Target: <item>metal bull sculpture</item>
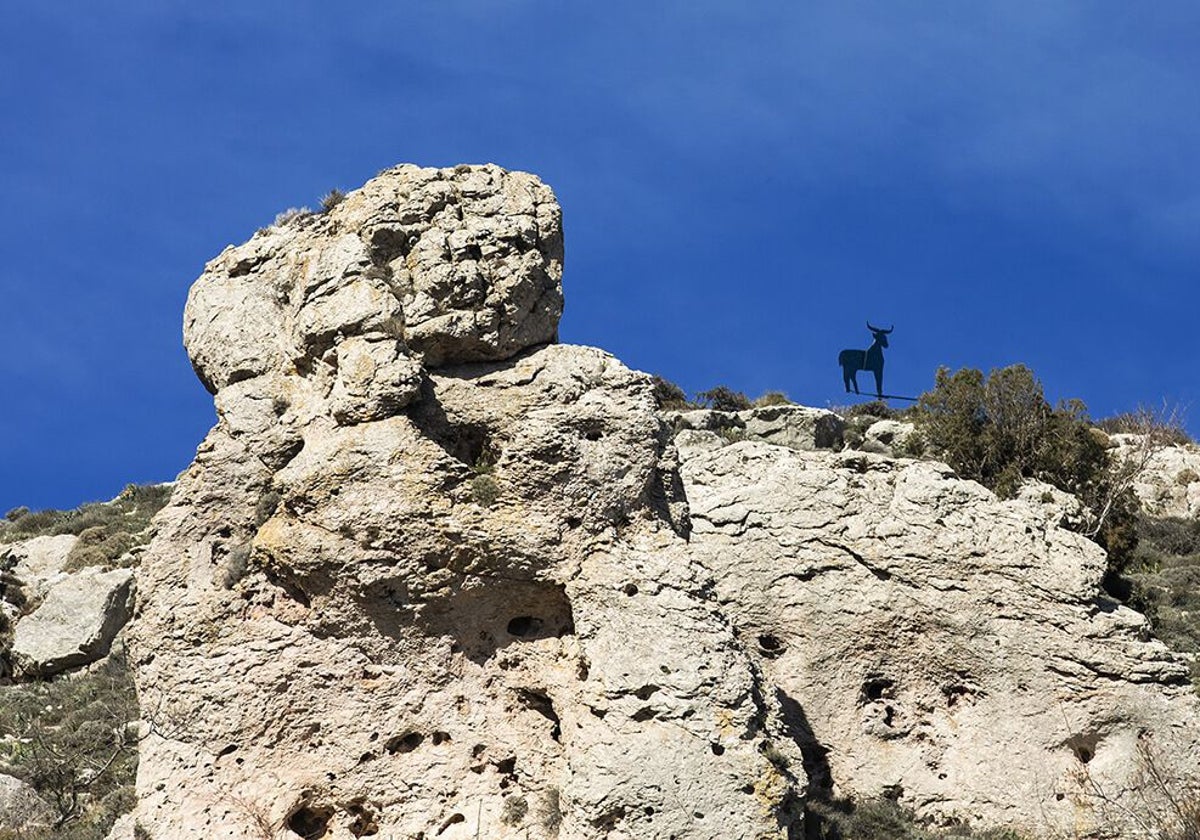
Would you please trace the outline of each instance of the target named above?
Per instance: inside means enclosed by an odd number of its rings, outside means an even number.
[[[859,393],[856,376],[857,372],[861,370],[871,371],[875,377],[877,397],[883,399],[883,370],[884,364],[883,349],[888,347],[887,335],[891,333],[894,327],[885,330],[873,327],[867,321],[867,327],[873,334],[874,340],[867,350],[847,349],[840,352],[838,362],[842,369],[846,391],[850,392],[852,386],[855,394]]]

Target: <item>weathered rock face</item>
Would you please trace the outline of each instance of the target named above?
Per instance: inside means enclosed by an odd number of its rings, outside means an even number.
[[[815,788],[837,795],[892,795],[927,817],[1020,827],[1037,837],[1116,828],[1135,836],[1139,827],[1129,814],[1149,812],[1142,796],[1163,805],[1161,790],[1148,780],[1147,755],[1179,793],[1199,780],[1200,710],[1184,663],[1147,635],[1143,616],[1097,596],[1105,559],[1099,547],[1056,526],[1063,513],[1050,504],[1002,502],[978,484],[957,479],[944,465],[859,453],[797,452],[752,441],[728,446],[683,447],[685,485],[693,523],[692,556],[717,576],[719,601],[742,639],[756,640],[759,666],[780,699]]]
[[[153,730],[140,747],[138,820],[157,838],[258,837],[266,829],[304,837],[540,838],[783,837],[798,820],[804,785],[800,756],[747,654],[712,599],[713,579],[686,550],[687,519],[673,447],[654,409],[650,380],[595,349],[551,345],[561,304],[559,211],[548,189],[531,176],[481,166],[429,171],[404,166],[384,173],[323,217],[265,233],[211,263],[188,299],[185,338],[199,375],[216,393],[219,421],[178,483],[142,565],[140,610],[131,639],[141,703]]]
[[[1194,776],[1200,725],[1183,664],[1147,636],[1143,617],[1097,597],[1104,558],[1094,545],[1057,527],[1067,503],[1034,488],[1031,500],[1004,502],[939,465],[822,448],[839,447],[843,426],[831,413],[798,407],[672,415],[670,427],[655,412],[650,381],[597,349],[553,345],[561,303],[560,213],[548,189],[531,176],[481,166],[432,171],[400,166],[381,175],[326,214],[270,229],[213,261],[191,291],[184,338],[198,373],[215,395],[219,421],[178,483],[140,568],[140,604],[130,639],[148,732],[140,747],[137,820],[155,838],[355,837],[462,838],[788,838],[800,838],[806,795],[891,795],[928,817],[1084,833],[1100,823],[1126,829],[1138,799],[1145,753],[1183,784]]]
[[[19,584],[26,598],[42,598],[51,584],[63,578],[68,556],[78,540],[77,536],[68,534],[56,536],[41,536],[4,546],[0,550],[0,569],[10,574],[15,584]]]

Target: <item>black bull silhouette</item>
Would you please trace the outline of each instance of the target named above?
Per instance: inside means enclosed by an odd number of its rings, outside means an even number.
[[[855,394],[859,393],[856,375],[859,370],[871,371],[875,376],[877,398],[883,398],[883,369],[884,365],[883,348],[888,347],[887,335],[893,331],[894,327],[885,330],[873,327],[867,321],[867,327],[873,333],[874,339],[868,350],[847,349],[840,352],[838,362],[842,369],[846,391],[850,393],[852,385]]]

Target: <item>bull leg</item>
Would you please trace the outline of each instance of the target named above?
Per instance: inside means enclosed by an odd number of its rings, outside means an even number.
[[[877,398],[882,399],[883,397],[883,390],[882,386],[883,376],[882,370],[876,370],[874,373],[876,384]]]

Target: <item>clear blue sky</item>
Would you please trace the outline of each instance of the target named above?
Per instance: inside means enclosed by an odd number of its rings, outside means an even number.
[[[1193,2],[963,2],[956,0],[563,3],[558,0],[399,2],[0,2],[0,508],[66,506],[114,495],[126,483],[170,479],[187,465],[213,418],[210,398],[194,377],[181,346],[181,312],[188,288],[207,260],[290,206],[312,204],[331,187],[354,188],[389,164],[491,162],[537,173],[554,188],[564,208],[566,243],[564,341],[603,346],[634,367],[661,373],[693,392],[721,382],[754,394],[773,388],[817,406],[843,401],[836,353],[869,342],[864,320],[895,326],[887,363],[889,392],[914,395],[930,385],[937,365],[989,368],[1024,361],[1044,380],[1050,398],[1081,397],[1096,417],[1164,399],[1191,406],[1195,433],[1200,199],[1200,5]]]

